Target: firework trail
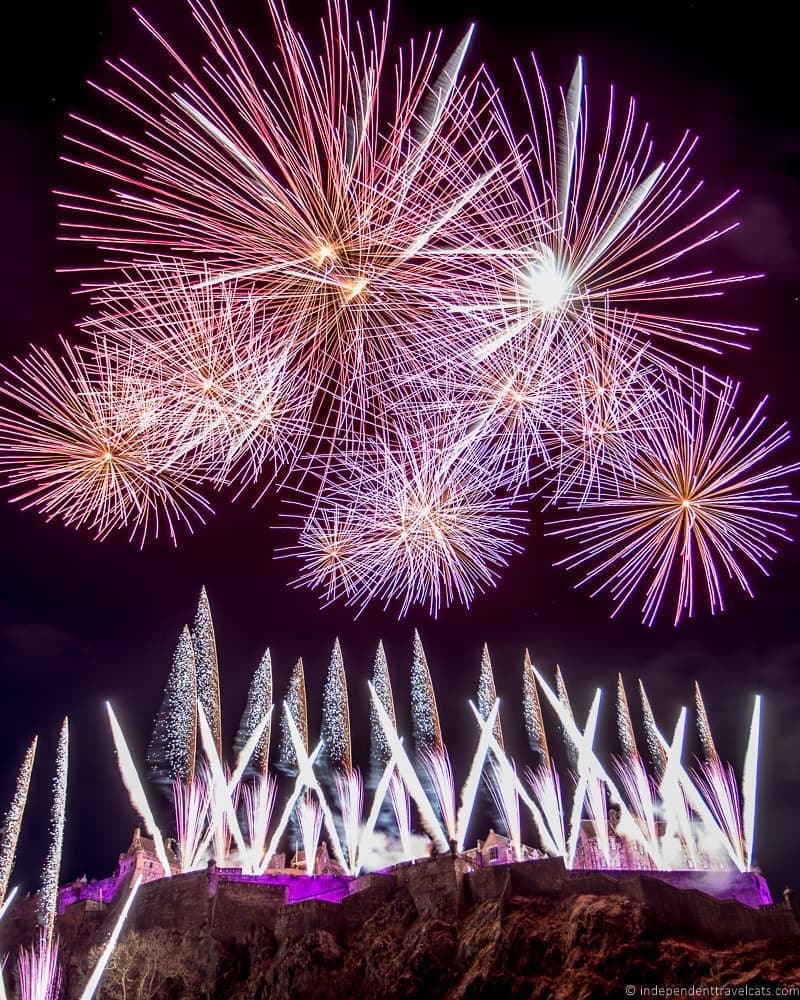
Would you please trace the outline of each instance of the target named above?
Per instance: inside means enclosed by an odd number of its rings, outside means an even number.
[[[189,782],[177,780],[173,783],[173,802],[178,852],[181,871],[185,873],[202,867],[206,837],[210,824],[210,814],[212,802],[212,780],[204,766]]]
[[[660,778],[666,766],[666,757],[665,746],[655,721],[654,715],[643,682],[639,679],[639,688],[647,746],[656,775]]]
[[[411,691],[412,734],[416,751],[428,750],[439,751],[443,749],[442,735],[435,693],[425,652],[418,632],[415,628],[414,633],[411,673],[410,677]]]
[[[273,777],[264,773],[255,776],[252,782],[243,785],[243,794],[248,846],[249,869],[254,875],[260,872],[262,863],[270,861],[265,857],[268,831],[275,804],[277,784]]]
[[[37,346],[13,368],[3,366],[6,377],[0,386],[0,394],[8,403],[0,406],[0,467],[16,500],[26,509],[35,508],[49,520],[57,518],[70,526],[85,527],[100,540],[116,529],[127,530],[131,539],[158,535],[163,525],[174,542],[181,527],[190,529],[195,521],[201,522],[212,509],[195,488],[192,470],[168,461],[170,452],[161,428],[151,418],[151,390],[146,386],[137,386],[127,378],[131,351],[100,343],[93,350],[62,344],[63,355],[59,360]]]
[[[256,728],[268,717],[262,736],[253,752],[251,769],[259,777],[267,774],[271,735],[271,711],[273,700],[273,683],[270,651],[267,649],[254,673],[248,692],[245,709],[241,719],[234,744],[234,751],[238,756],[242,753]]]
[[[13,796],[0,828],[0,913],[2,913],[9,882],[15,859],[17,846],[26,804],[38,741],[38,737],[34,737],[26,752],[18,773]]]
[[[378,698],[374,688],[370,682],[369,686],[372,701],[397,765],[402,780],[409,794],[416,804],[424,828],[439,849],[445,853],[449,846],[438,819],[426,792],[411,763],[395,728],[382,704]]]
[[[61,988],[62,975],[58,960],[58,940],[49,938],[46,929],[40,927],[38,939],[29,949],[20,948],[18,963],[19,990],[20,1000],[58,1000]]]
[[[263,317],[255,300],[239,301],[235,287],[216,288],[207,280],[200,280],[175,267],[148,270],[129,283],[104,292],[99,312],[84,322],[84,327],[95,342],[119,345],[120,350],[133,348],[124,379],[151,396],[150,420],[157,423],[170,447],[165,456],[166,468],[187,466],[200,478],[218,485],[238,481],[246,483],[259,481],[266,470],[291,469],[310,434],[312,397],[291,371],[289,350],[271,345],[263,329]]]
[[[334,778],[344,834],[344,844],[347,854],[348,866],[347,871],[354,876],[358,871],[358,857],[360,848],[363,813],[363,781],[357,768],[351,768],[342,772],[336,772]]]
[[[79,1000],[91,1000],[97,989],[116,945],[141,884],[142,876],[138,875],[132,884],[125,902],[112,930],[111,934],[91,975],[81,995]]]
[[[483,775],[491,740],[496,739],[499,710],[499,700],[495,697],[486,714],[479,708],[478,713],[481,723],[481,733],[469,771],[461,793],[461,806],[458,813],[456,826],[458,833],[457,847],[459,851],[463,850],[481,779]]]
[[[533,797],[540,811],[546,834],[543,840],[552,846],[552,853],[567,862],[569,855],[564,820],[564,813],[559,775],[549,757],[542,761],[536,771],[526,768],[526,777],[533,793]]]
[[[143,819],[145,830],[152,836],[156,853],[165,878],[172,876],[172,870],[164,846],[164,839],[157,825],[123,733],[110,704],[106,702],[106,707],[113,740],[117,755],[120,774],[135,812]]]
[[[520,147],[513,126],[501,116],[501,127],[525,161],[518,189],[529,210],[515,224],[495,233],[504,243],[498,254],[505,270],[498,278],[498,294],[494,303],[480,300],[460,308],[485,315],[488,325],[504,315],[506,331],[488,335],[479,355],[485,355],[533,323],[556,328],[590,308],[601,327],[614,330],[614,309],[623,310],[643,342],[662,341],[664,351],[685,345],[719,352],[719,345],[739,344],[749,329],[726,322],[708,321],[672,312],[676,303],[717,296],[730,284],[748,279],[747,275],[718,276],[706,268],[674,272],[673,265],[730,231],[736,224],[718,226],[717,219],[736,193],[715,204],[702,200],[702,182],[692,181],[691,157],[698,140],[686,132],[667,161],[657,162],[647,125],[637,126],[635,102],[631,99],[622,115],[617,112],[612,88],[600,149],[595,149],[589,126],[588,100],[583,78],[583,61],[579,59],[567,92],[552,100],[534,59],[532,84],[521,66],[517,67],[531,119],[530,139]]]
[[[286,707],[286,713],[281,717],[280,763],[283,767],[294,772],[299,766],[293,743],[289,722],[290,716],[298,732],[304,749],[308,751],[308,721],[306,692],[304,672],[302,659],[298,659],[291,675],[287,693],[284,703]]]
[[[617,726],[623,756],[614,760],[615,770],[626,795],[632,814],[648,843],[652,855],[660,856],[658,832],[656,817],[656,801],[654,785],[648,774],[638,749],[622,675],[618,673],[617,696]]]
[[[315,866],[323,819],[322,809],[308,790],[295,808],[303,846],[306,874],[310,876],[315,873]]]
[[[593,595],[608,589],[614,602],[614,615],[641,587],[646,589],[641,609],[643,622],[652,626],[669,589],[677,583],[674,624],[694,613],[696,593],[704,584],[711,614],[724,609],[723,581],[726,576],[752,597],[747,571],[751,566],[767,575],[767,564],[776,553],[773,541],[789,539],[782,522],[791,516],[791,494],[783,481],[797,466],[767,465],[773,453],[788,440],[789,432],[785,424],[767,432],[763,400],[746,421],[737,416],[734,409],[738,388],[728,381],[717,394],[712,392],[704,375],[687,390],[673,384],[670,388],[675,418],[652,435],[648,449],[634,457],[635,478],[625,481],[619,477],[602,502],[589,497],[582,506],[583,514],[567,517],[563,526],[551,530],[578,545],[582,551],[558,562],[573,569],[591,564],[580,583],[594,583]]]
[[[233,837],[240,856],[245,857],[247,852],[231,793],[231,787],[222,762],[217,751],[214,735],[200,700],[198,698],[198,715],[200,738],[210,770],[212,803],[212,831],[216,840],[220,858],[227,856],[226,831]],[[239,775],[233,784],[238,790]],[[255,734],[257,740],[260,734]],[[246,766],[246,760],[242,766]]]
[[[352,769],[352,750],[349,706],[346,677],[340,644],[337,637],[334,644],[323,693],[322,724],[322,737],[326,756],[332,765],[347,772]]]
[[[719,763],[719,756],[714,742],[708,717],[699,685],[696,681],[695,683],[695,699],[698,730],[705,760],[711,764]]]
[[[411,838],[412,825],[411,806],[411,800],[406,786],[399,774],[393,773],[389,782],[389,794],[396,823],[403,857],[405,861],[411,860],[413,856],[413,848]]]
[[[497,694],[491,661],[488,649],[488,645],[484,644],[481,656],[481,661],[476,701],[478,709],[483,719],[487,719],[497,701]],[[494,730],[494,736],[500,747],[504,748],[504,743],[499,713],[495,715]]]
[[[524,653],[523,672],[523,712],[526,731],[531,750],[540,755],[544,762],[549,762],[550,757],[543,717],[533,666],[528,649]]]
[[[396,730],[397,724],[391,683],[386,656],[382,641],[379,641],[373,667],[372,684],[378,698],[381,702],[393,726]],[[371,702],[370,707],[370,757],[371,769],[373,776],[384,768],[391,756],[391,750],[375,709]]]
[[[197,672],[192,639],[189,629],[185,626],[179,637],[161,706],[155,720],[153,731],[146,758],[151,779],[161,784],[168,783],[174,788],[176,782],[191,785],[195,774],[197,734]]]
[[[197,609],[191,633],[196,667],[198,699],[210,728],[218,757],[222,752],[222,731],[218,659],[214,629],[206,588],[202,587]]]
[[[745,840],[747,870],[752,870],[752,865],[755,836],[756,802],[760,732],[761,722],[761,695],[755,695],[754,705],[747,748],[744,761],[742,798],[743,802],[743,817]]]
[[[300,770],[298,765],[298,771],[293,790],[286,803],[282,814],[256,874],[263,874],[276,851],[281,838],[290,820],[294,808],[306,788],[306,781],[307,775],[305,770]],[[308,766],[312,769],[322,750],[322,742],[320,741],[308,757]],[[291,740],[291,727],[288,727],[289,736]],[[285,709],[288,713],[288,708],[284,702]]]
[[[42,881],[37,906],[37,920],[45,932],[48,949],[52,946],[57,905],[64,827],[65,822],[69,753],[69,724],[65,717],[60,731],[56,754],[56,774],[53,785],[53,800],[50,819],[50,840],[46,857],[42,872]]]

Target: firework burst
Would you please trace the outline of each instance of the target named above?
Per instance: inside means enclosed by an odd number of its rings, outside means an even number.
[[[723,584],[727,577],[752,597],[748,569],[764,572],[776,553],[775,542],[789,539],[784,522],[791,517],[793,500],[784,480],[798,465],[771,465],[773,453],[790,438],[786,424],[767,431],[763,400],[745,421],[734,410],[738,387],[728,381],[717,395],[704,377],[692,383],[688,394],[674,384],[670,389],[675,420],[661,427],[633,460],[633,474],[614,481],[602,500],[588,499],[582,504],[583,513],[570,517],[551,531],[580,546],[581,552],[560,561],[570,568],[590,566],[581,583],[594,585],[594,594],[609,589],[617,612],[634,594],[644,589],[642,619],[652,626],[670,588],[676,584],[674,624],[694,613],[698,589],[704,588],[712,615],[724,608]]]

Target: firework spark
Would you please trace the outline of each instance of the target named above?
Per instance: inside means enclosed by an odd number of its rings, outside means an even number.
[[[197,674],[195,656],[190,632],[186,625],[179,638],[160,709],[156,718],[147,755],[150,777],[158,782],[191,784],[194,779],[197,736]]]
[[[769,465],[772,454],[789,439],[786,424],[767,432],[764,399],[746,421],[737,416],[734,408],[738,387],[728,381],[716,395],[704,375],[686,395],[679,385],[670,388],[676,418],[651,437],[647,451],[640,452],[633,461],[635,477],[617,480],[601,502],[589,497],[582,505],[584,513],[570,517],[550,533],[566,537],[580,547],[580,552],[559,562],[571,568],[591,566],[580,583],[595,583],[593,594],[609,589],[617,612],[643,587],[642,620],[652,626],[670,587],[677,583],[674,623],[694,614],[697,592],[704,584],[711,614],[724,609],[723,583],[726,577],[752,596],[747,570],[752,567],[767,575],[767,564],[776,554],[775,542],[788,539],[784,524],[794,502],[784,479],[799,466]]]
[[[124,904],[114,925],[112,932],[90,977],[80,996],[80,1000],[92,1000],[116,945],[141,884],[142,877],[138,874],[131,886]]]
[[[18,773],[13,796],[0,828],[0,911],[2,911],[11,874],[14,864],[19,836],[26,804],[38,741],[38,736],[34,738],[26,752]]]

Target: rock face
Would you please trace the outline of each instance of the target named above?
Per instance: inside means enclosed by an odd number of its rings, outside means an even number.
[[[764,927],[771,936],[736,944],[729,933],[743,907],[737,902],[722,903],[668,886],[643,892],[641,882],[626,884],[580,879],[563,880],[563,866],[509,866],[470,874],[453,858],[440,858],[382,876],[369,876],[365,888],[335,904],[318,899],[288,906],[262,886],[238,884],[213,888],[204,873],[144,885],[97,995],[102,1000],[375,1000],[416,998],[562,1000],[626,996],[626,986],[800,986],[800,935],[795,917],[782,908],[742,917],[742,929]],[[69,908],[59,922],[67,1000],[79,997],[116,909],[117,902],[105,910]],[[686,912],[702,913],[719,906],[720,934],[686,928]]]

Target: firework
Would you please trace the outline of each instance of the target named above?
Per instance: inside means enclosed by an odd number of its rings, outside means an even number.
[[[613,89],[598,149],[589,126],[588,99],[583,80],[583,62],[579,59],[568,90],[552,100],[534,59],[532,86],[518,65],[524,96],[531,114],[530,140],[519,152],[526,158],[517,190],[528,211],[505,229],[496,231],[493,253],[501,262],[495,301],[485,302],[485,295],[459,308],[483,315],[489,328],[502,316],[501,333],[488,333],[480,354],[485,354],[533,324],[556,330],[588,307],[604,329],[614,329],[614,308],[622,309],[642,341],[661,340],[669,351],[683,344],[715,351],[720,344],[740,344],[747,328],[730,323],[709,321],[673,312],[676,303],[719,295],[728,284],[747,279],[745,275],[719,276],[704,268],[676,272],[673,265],[735,227],[730,223],[720,226],[716,221],[735,195],[703,204],[703,183],[692,180],[691,157],[698,140],[686,132],[667,162],[657,162],[647,126],[637,126],[635,101],[630,100],[621,116],[616,109]],[[500,120],[512,146],[519,149],[511,123]]]
[[[255,776],[252,783],[245,784],[243,788],[244,805],[249,853],[249,870],[254,874],[259,872],[265,859],[266,844],[268,829],[274,809],[277,787],[277,783],[273,777],[264,773]],[[267,864],[270,858],[266,858]]]
[[[131,886],[124,904],[115,923],[110,936],[92,973],[90,978],[80,996],[80,1000],[91,1000],[99,985],[104,972],[114,950],[138,891],[141,884],[141,877],[139,874],[135,879]]]
[[[185,626],[181,633],[173,658],[171,668],[160,709],[156,718],[147,755],[150,777],[157,782],[180,783],[191,784],[194,778],[197,736],[197,671],[192,639],[189,629]]]
[[[45,929],[41,928],[36,942],[28,949],[20,949],[18,963],[19,990],[20,1000],[58,1000],[61,987],[62,975],[58,960],[58,940],[50,937]]]
[[[541,756],[545,761],[549,761],[550,757],[543,717],[533,666],[528,650],[525,650],[523,668],[523,711],[526,731],[530,748]]]
[[[149,387],[134,385],[126,376],[132,350],[99,343],[94,349],[76,348],[62,342],[63,356],[59,360],[38,346],[14,368],[3,367],[7,377],[0,387],[7,404],[0,407],[0,466],[17,503],[39,511],[49,520],[57,517],[67,525],[85,527],[100,539],[117,529],[127,530],[131,539],[157,535],[163,526],[174,541],[180,528],[190,528],[195,521],[201,522],[212,509],[193,486],[192,470],[170,461],[163,431],[151,417],[152,401]]]
[[[338,637],[334,644],[323,694],[322,725],[322,738],[327,759],[334,767],[343,769],[348,773],[352,768],[352,752],[349,707],[346,676]]]
[[[449,846],[429,799],[415,771],[392,722],[370,682],[370,694],[379,720],[397,765],[401,778],[409,794],[417,806],[424,827],[440,850],[447,851]]]
[[[294,747],[289,722],[290,716],[300,736],[302,746],[308,751],[308,725],[307,704],[304,672],[302,659],[299,659],[294,667],[290,680],[285,702],[286,712],[281,718],[280,762],[284,767],[293,770],[299,767]]]
[[[253,769],[257,775],[263,776],[267,773],[271,734],[271,713],[273,693],[272,670],[270,651],[267,649],[254,673],[248,692],[245,710],[242,716],[233,749],[237,754],[241,754],[257,726],[269,715],[269,720],[264,728],[263,733],[252,755]]]
[[[411,814],[411,800],[406,786],[399,774],[393,772],[389,784],[389,793],[398,832],[403,859],[407,861],[412,859],[413,853],[411,838],[412,819]]]
[[[743,817],[744,835],[747,857],[746,856],[747,870],[751,870],[752,866],[755,835],[756,797],[757,787],[759,748],[761,717],[761,695],[755,695],[753,713],[751,721],[750,731],[743,769]]]
[[[323,815],[321,808],[307,790],[303,797],[296,807],[298,825],[300,829],[303,847],[306,872],[309,876],[314,874],[317,853],[322,825]]]
[[[362,837],[361,833],[363,814],[363,782],[359,770],[351,768],[341,773],[337,772],[334,777],[344,833],[344,847],[346,848],[348,865],[347,870],[350,874],[358,874],[358,856]]]
[[[46,857],[42,872],[42,882],[37,905],[37,920],[46,933],[48,949],[52,944],[57,905],[64,827],[66,815],[66,805],[69,753],[69,724],[65,717],[60,731],[56,754],[56,774],[53,785],[53,800],[50,819],[50,840]]]
[[[241,857],[246,856],[247,850],[235,809],[228,780],[221,760],[217,751],[214,735],[201,703],[198,698],[198,710],[199,732],[210,770],[212,801],[212,831],[217,838],[218,850],[221,845],[220,858],[228,854],[225,846],[224,827],[228,830],[233,837]],[[261,735],[256,733],[255,740]]]
[[[381,702],[392,724],[396,728],[397,724],[390,677],[383,643],[379,640],[373,667],[372,683],[377,696]],[[391,751],[374,707],[371,702],[370,707],[370,759],[373,772],[383,768],[391,756]]]
[[[34,738],[26,752],[18,773],[13,796],[0,828],[0,912],[2,912],[15,859],[18,840],[23,819],[38,741],[38,736]]]
[[[181,871],[185,873],[202,867],[205,838],[209,825],[210,811],[212,800],[212,781],[204,769],[194,775],[191,781],[174,781],[173,786],[173,801],[178,853]]]
[[[123,733],[110,704],[106,702],[106,707],[113,740],[117,755],[120,774],[135,812],[144,821],[145,829],[152,836],[156,853],[163,872],[164,877],[171,877],[172,870],[166,854],[163,837],[156,823],[145,792]]]
[[[763,400],[746,421],[735,415],[737,387],[728,381],[715,395],[705,377],[693,382],[687,396],[679,386],[670,386],[675,418],[653,435],[646,451],[639,452],[633,461],[635,477],[617,479],[602,502],[589,498],[582,505],[584,513],[567,518],[564,525],[551,530],[578,545],[582,551],[559,562],[571,568],[592,565],[580,582],[595,584],[594,594],[609,589],[617,612],[638,591],[645,588],[641,619],[652,626],[670,587],[677,583],[674,623],[695,612],[696,592],[704,585],[711,614],[724,608],[723,582],[726,576],[752,596],[747,570],[752,567],[764,573],[776,550],[773,542],[788,539],[783,521],[790,516],[793,501],[784,480],[798,466],[768,465],[773,453],[789,439],[786,424],[767,432]]]
[[[482,651],[477,696],[477,707],[484,720],[488,717],[497,700],[496,687],[488,647],[485,643]],[[494,736],[500,747],[504,748],[504,743],[499,713],[495,715]]]
[[[114,65],[119,85],[103,93],[134,119],[134,134],[122,134],[80,119],[89,136],[69,136],[79,149],[73,161],[110,185],[106,195],[66,195],[69,234],[100,248],[111,266],[127,257],[144,269],[165,260],[215,286],[235,285],[238,295],[253,297],[263,312],[262,324],[291,356],[294,370],[323,400],[316,413],[336,436],[357,432],[380,412],[382,394],[375,387],[375,373],[413,366],[418,371],[435,358],[429,334],[444,318],[437,293],[451,285],[464,268],[450,248],[464,246],[466,235],[478,247],[508,196],[504,167],[490,152],[493,127],[481,79],[460,80],[471,31],[445,63],[433,38],[391,59],[387,24],[352,22],[345,4],[329,4],[317,54],[289,22],[283,7],[269,4],[277,40],[275,57],[261,57],[250,43],[239,44],[215,6],[192,3],[192,11],[210,46],[197,73],[143,17],[139,19],[175,63],[166,89],[125,62]]]
[[[191,633],[197,674],[197,695],[211,730],[218,755],[221,755],[222,730],[218,660],[213,622],[205,586],[201,592]]]
[[[457,819],[458,841],[458,849],[462,851],[473,811],[481,778],[489,750],[490,739],[495,738],[498,730],[497,723],[499,712],[499,700],[495,697],[485,714],[483,710],[479,709],[479,715],[483,724],[481,734],[461,795],[461,805]]]
[[[418,631],[414,630],[412,661],[410,680],[411,688],[411,701],[412,733],[415,747],[418,752],[424,749],[439,750],[443,747],[442,735],[435,693],[425,652]]]
[[[542,842],[551,844],[553,854],[562,858],[567,862],[569,856],[564,821],[564,814],[559,776],[552,762],[547,758],[541,763],[536,771],[526,769],[526,777],[533,793],[533,797],[540,811],[545,835]]]

